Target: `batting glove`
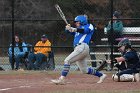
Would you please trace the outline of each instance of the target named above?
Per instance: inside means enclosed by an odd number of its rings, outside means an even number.
[[[67,27],[64,29],[69,30],[71,29],[71,25],[69,24],[65,26]]]
[[[77,28],[74,28],[69,25],[69,24],[66,26],[66,30],[69,30],[71,32],[76,32],[77,30]]]

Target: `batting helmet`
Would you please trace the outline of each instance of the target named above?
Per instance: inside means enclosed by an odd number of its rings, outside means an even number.
[[[129,47],[130,46],[131,48],[131,41],[130,43],[129,39],[125,38],[123,39],[118,43],[118,47],[124,46],[128,46]]]
[[[81,25],[86,25],[88,22],[87,17],[84,15],[80,15],[76,17],[75,18],[74,22],[80,22]]]

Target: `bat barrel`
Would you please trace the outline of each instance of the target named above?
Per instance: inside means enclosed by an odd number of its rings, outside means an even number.
[[[63,12],[62,11],[59,5],[57,4],[55,4],[55,8],[56,8],[59,14],[66,24],[68,25],[68,23]]]

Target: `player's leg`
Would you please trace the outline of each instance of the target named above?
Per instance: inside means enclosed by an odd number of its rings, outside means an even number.
[[[84,55],[82,55],[82,52],[77,52],[75,51],[71,53],[64,61],[64,67],[61,74],[61,77],[66,77],[70,69],[70,65],[75,62],[84,57]]]
[[[85,73],[87,74],[94,75],[99,77],[101,79],[96,83],[102,83],[105,78],[106,78],[106,74],[100,73],[102,72],[97,71],[93,68],[91,67],[87,67],[87,61],[86,60],[88,59],[89,55],[89,47],[87,46],[85,46],[85,52],[83,52],[83,56],[84,55],[86,56],[78,62],[77,63],[77,64],[83,73],[87,72]]]
[[[70,68],[70,64],[71,64],[78,61],[83,60],[89,55],[89,46],[87,44],[83,44],[78,46],[74,49],[74,50],[64,61],[64,68],[61,75],[62,76],[66,77],[68,73]],[[82,69],[81,67],[80,69]],[[65,71],[65,69],[66,69],[66,70]]]
[[[70,65],[73,63],[86,57],[87,53],[88,53],[86,49],[85,51],[85,47],[86,47],[88,46],[84,44],[82,45],[77,46],[74,50],[64,61],[64,66],[62,71],[61,74],[60,78],[57,80],[52,80],[53,83],[58,84],[62,84],[65,82],[63,82],[65,78],[68,74],[70,69]]]
[[[139,82],[139,71],[136,69],[128,69],[121,71],[116,74],[120,80],[120,76],[124,74],[130,74],[130,75],[134,74],[134,78],[136,82]],[[137,75],[137,73],[138,73],[138,74]],[[136,74],[136,75],[135,76],[135,74]]]
[[[125,69],[125,70],[118,72],[117,75],[120,76],[123,74],[130,74],[139,73],[139,71],[135,69]]]
[[[92,67],[88,67],[87,64],[86,60],[87,58],[84,59],[77,62],[75,63],[77,64],[79,68],[82,73],[96,76],[100,78],[100,80],[96,83],[102,83],[106,77],[106,74],[100,73],[102,72],[97,71]]]
[[[53,83],[58,84],[65,84],[65,79],[68,74],[70,69],[70,65],[78,60],[79,60],[79,53],[74,51],[64,60],[64,64],[63,69],[61,73],[61,77],[60,75],[59,79],[51,80]]]

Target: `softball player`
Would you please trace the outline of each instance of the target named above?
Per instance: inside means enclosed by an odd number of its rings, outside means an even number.
[[[60,77],[58,78],[60,79],[50,80],[54,83],[57,84],[65,84],[65,79],[70,69],[70,65],[75,62],[78,66],[81,72],[85,74],[94,75],[99,77],[101,79],[96,83],[102,83],[105,78],[106,78],[106,74],[100,73],[102,72],[97,71],[91,67],[89,67],[87,66],[87,62],[86,60],[89,55],[89,44],[91,37],[94,32],[94,28],[92,24],[88,24],[87,16],[83,15],[80,15],[76,17],[74,21],[75,23],[76,28],[70,26],[70,24],[65,26],[67,27],[65,28],[66,32],[70,33],[70,34],[74,35],[74,42],[73,40],[74,51],[67,57],[66,58],[64,61],[64,66]]]

